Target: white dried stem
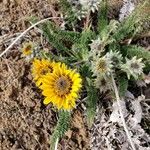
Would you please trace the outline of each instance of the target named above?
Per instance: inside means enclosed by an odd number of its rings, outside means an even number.
[[[38,22],[34,24],[27,29],[18,36],[6,49],[0,54],[0,59],[9,49],[10,51],[10,47],[11,49],[13,45],[22,37],[30,30],[36,26],[48,20],[52,19],[61,18],[59,17],[51,17],[41,20]]]
[[[123,126],[129,141],[131,146],[133,150],[136,150],[135,146],[131,138],[131,136],[129,132],[124,118],[121,107],[119,94],[114,78],[112,74],[111,73],[112,81],[113,85],[116,98],[119,109],[120,116],[122,121]]]
[[[59,139],[57,137],[54,150],[57,150],[58,144]]]

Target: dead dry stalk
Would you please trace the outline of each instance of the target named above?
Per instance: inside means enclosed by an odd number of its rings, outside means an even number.
[[[31,26],[19,35],[7,48],[0,54],[0,59],[9,49],[10,51],[10,47],[11,49],[13,45],[22,37],[30,30],[36,26],[48,20],[53,19],[57,19],[61,17],[50,17],[45,19],[44,19],[37,22]]]
[[[113,75],[111,75],[112,79],[112,83],[113,85],[116,98],[118,107],[119,107],[119,111],[123,126],[126,133],[128,139],[133,150],[136,150],[135,146],[131,138],[131,136],[129,132],[124,118],[121,107],[119,93],[114,79]]]
[[[57,137],[55,145],[55,149],[53,150],[57,150],[58,146],[58,143],[59,139]]]

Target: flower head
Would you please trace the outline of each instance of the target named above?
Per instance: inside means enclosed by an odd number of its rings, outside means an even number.
[[[43,90],[42,94],[45,96],[44,103],[44,104],[48,104],[51,102],[59,109],[63,108],[61,109],[69,110],[75,107],[75,102],[78,97],[78,93],[81,87],[82,87],[81,83],[82,81],[79,74],[74,71],[76,70],[67,69],[66,65],[65,64],[62,64],[58,65],[54,72],[51,74],[47,74],[43,79],[43,84],[39,87]]]
[[[135,57],[137,56],[133,57],[130,61],[127,57],[126,59],[126,63],[122,65],[121,64],[121,69],[125,72],[127,73],[128,79],[130,79],[131,74],[136,80],[140,74],[141,76],[143,72],[143,68],[145,67],[144,63],[140,62],[142,61],[142,58],[138,59]]]
[[[39,86],[41,85],[43,78],[47,73],[53,73],[54,69],[54,66],[55,68],[58,64],[59,63],[50,62],[49,60],[45,60],[45,59],[40,60],[36,58],[33,60],[32,70],[32,74],[34,78],[35,82],[36,80],[36,85]]]
[[[28,56],[32,54],[33,50],[34,47],[32,42],[28,42],[23,44],[22,52],[24,56]]]
[[[113,52],[112,50],[106,54],[106,57],[112,61],[112,64],[116,66],[117,65],[121,64],[122,58],[123,60],[121,53],[120,55],[119,51],[115,51]]]
[[[95,12],[95,10],[98,10],[100,4],[100,0],[79,0],[79,1],[83,8],[84,9],[89,11],[90,10],[93,12]]]
[[[106,78],[106,79],[102,77],[97,77],[95,80],[95,84],[96,88],[100,90],[100,92],[105,92],[111,89],[112,89],[112,85],[109,78]]]
[[[92,70],[94,75],[97,76],[103,76],[103,77],[108,75],[112,72],[112,68],[113,66],[111,60],[109,59],[105,56],[98,58],[93,61],[92,64]]]

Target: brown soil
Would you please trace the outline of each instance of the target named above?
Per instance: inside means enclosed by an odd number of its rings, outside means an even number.
[[[51,105],[44,106],[42,102],[43,98],[40,94],[40,91],[36,88],[34,83],[32,82],[32,78],[30,68],[31,64],[21,57],[21,52],[17,51],[21,48],[21,43],[26,40],[36,41],[36,44],[41,45],[41,39],[40,35],[36,30],[32,30],[21,40],[1,59],[0,68],[0,150],[48,150],[50,146],[49,141],[52,133],[57,121],[57,114]],[[30,25],[26,19],[31,16],[38,16],[40,19],[52,16],[57,16],[60,14],[54,10],[55,1],[41,0],[2,0],[0,3],[0,52],[4,51],[17,35],[19,33],[25,30]],[[59,149],[74,150],[88,150],[88,133],[86,129],[85,124],[83,121],[83,116],[80,111],[74,111],[73,118],[71,128],[67,133],[65,137],[60,141]],[[44,48],[48,48],[47,44],[43,40],[42,47]],[[59,21],[55,20],[54,21],[59,25]]]

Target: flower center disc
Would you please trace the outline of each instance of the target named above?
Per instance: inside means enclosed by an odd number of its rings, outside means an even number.
[[[103,60],[101,60],[98,65],[98,70],[100,70],[104,72],[106,71],[106,66],[107,66],[105,61]]]
[[[30,51],[32,47],[30,45],[26,47],[25,50],[26,52]]]
[[[46,75],[48,73],[52,73],[53,71],[53,70],[52,66],[48,66],[48,67],[41,70],[41,74],[44,75]]]
[[[55,83],[55,88],[56,92],[59,96],[63,96],[68,93],[70,92],[72,83],[71,82],[71,81],[68,77],[62,76],[58,78]]]
[[[136,63],[132,63],[131,66],[133,69],[139,69],[139,65]]]

